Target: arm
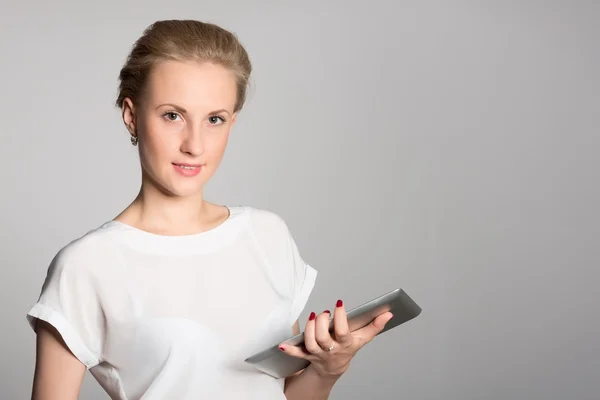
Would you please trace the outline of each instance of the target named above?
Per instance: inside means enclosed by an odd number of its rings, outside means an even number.
[[[70,352],[57,330],[43,320],[37,320],[37,329],[36,362],[33,383],[32,396],[32,400],[74,400],[78,399],[80,388],[86,369],[84,365]]]
[[[285,379],[284,393],[288,400],[304,400],[308,399],[315,400],[327,400],[333,387],[338,378],[329,378],[321,377],[310,366]],[[299,322],[296,321],[292,329],[294,335],[300,334]]]

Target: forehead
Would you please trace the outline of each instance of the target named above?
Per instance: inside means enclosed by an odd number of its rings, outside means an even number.
[[[193,110],[218,109],[224,108],[231,111],[235,105],[237,95],[235,75],[231,70],[216,64],[208,63],[173,61],[164,61],[154,66],[148,77],[146,96],[146,101],[151,105],[157,105],[163,103],[173,103],[181,106],[193,113]]]

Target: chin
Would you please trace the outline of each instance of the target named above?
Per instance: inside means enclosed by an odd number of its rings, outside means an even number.
[[[202,192],[203,185],[199,182],[189,182],[188,184],[184,184],[177,182],[169,184],[166,190],[174,196],[179,197],[187,197],[197,195]]]
[[[172,197],[185,197],[194,196],[202,193],[203,187],[212,174],[208,173],[210,171],[203,171],[198,175],[194,177],[184,177],[180,176],[176,173],[171,173],[171,171],[163,171],[162,173],[156,174],[154,179],[150,179],[149,183],[156,187],[167,196]],[[150,173],[148,177],[152,176]]]

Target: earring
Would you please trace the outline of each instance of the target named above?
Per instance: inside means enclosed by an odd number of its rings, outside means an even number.
[[[137,146],[138,142],[138,140],[137,136],[131,135],[131,143],[133,146]]]

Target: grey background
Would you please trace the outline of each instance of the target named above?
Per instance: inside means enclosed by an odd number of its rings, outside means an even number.
[[[600,281],[600,175],[598,122],[600,115],[600,9],[598,1],[439,1],[297,2],[195,1],[63,2],[2,2],[0,16],[1,84],[0,153],[2,178],[0,301],[2,356],[0,383],[2,399],[23,399],[29,397],[35,357],[35,340],[24,315],[37,298],[50,258],[68,241],[114,216],[136,195],[140,181],[137,157],[115,107],[116,77],[130,47],[148,24],[157,19],[192,18],[215,22],[237,33],[251,55],[255,68],[251,96],[234,129],[222,167],[206,189],[209,200],[232,205],[245,204],[276,211],[287,221],[306,260],[321,272],[305,314],[331,307],[339,297],[351,308],[390,289],[402,287],[424,308],[421,317],[378,338],[359,353],[334,390],[331,399],[598,399],[600,391],[600,328],[598,288]],[[107,398],[88,374],[82,390],[82,399]]]

